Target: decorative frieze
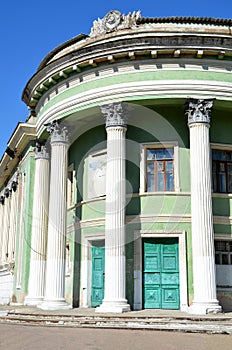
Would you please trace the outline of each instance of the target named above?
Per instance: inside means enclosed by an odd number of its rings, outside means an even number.
[[[101,106],[101,111],[105,118],[106,126],[106,128],[114,126],[119,126],[126,127],[127,125],[128,113],[127,106],[125,103],[121,102],[115,102],[117,103],[112,103],[105,105]]]
[[[214,99],[192,99],[192,98],[188,100],[185,114],[187,115],[188,119],[188,125],[194,124],[197,123],[205,123],[210,124],[211,115],[213,103]]]
[[[50,135],[51,139],[51,143],[59,142],[64,143],[69,143],[69,132],[68,128],[65,124],[58,120],[54,120],[53,122],[46,124],[45,125],[46,128]]]

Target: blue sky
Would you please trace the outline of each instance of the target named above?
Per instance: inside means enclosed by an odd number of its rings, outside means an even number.
[[[141,10],[143,17],[189,16],[227,18],[232,18],[232,4],[231,0],[212,1],[206,0],[163,0],[159,1],[145,0],[133,0],[96,1],[90,0],[86,1],[70,0],[63,1],[47,0],[41,0],[37,2],[33,2],[28,0],[20,1],[5,1],[1,2],[0,17],[1,47],[0,64],[1,68],[0,99],[0,118],[1,122],[0,135],[0,159],[5,150],[9,139],[18,122],[23,121],[27,118],[28,114],[27,106],[21,100],[22,92],[27,82],[35,72],[39,64],[48,53],[63,42],[68,40],[81,33],[89,34],[93,21],[99,17],[103,18],[106,13],[114,9],[126,14],[135,10]]]

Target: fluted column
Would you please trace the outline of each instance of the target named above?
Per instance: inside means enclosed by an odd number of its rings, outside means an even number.
[[[215,259],[214,254],[214,238],[213,225],[211,173],[210,150],[209,132],[211,111],[213,104],[213,100],[203,100],[189,99],[186,113],[188,117],[188,124],[190,132],[190,156],[191,178],[191,203],[192,225],[192,247],[193,269],[194,295],[193,303],[189,311],[197,314],[204,314],[212,312],[220,312],[221,310],[216,295]]]
[[[106,119],[107,143],[107,159],[106,182],[106,196],[105,219],[105,284],[104,299],[101,306],[95,310],[98,312],[115,312],[119,313],[129,311],[130,307],[125,297],[126,292],[125,245],[125,207],[126,197],[125,184],[126,180],[125,171],[125,136],[127,128],[127,113],[125,104],[121,103],[113,103],[108,105],[102,106],[102,112]]]
[[[50,187],[49,212],[48,229],[47,257],[45,295],[44,300],[39,307],[48,310],[60,309],[70,307],[66,302],[64,295],[65,295],[65,252],[67,212],[67,161],[69,142],[68,131],[66,127],[61,125],[55,120],[52,124],[47,125],[47,129],[51,136],[51,164]]]
[[[49,186],[49,154],[45,145],[41,141],[37,141],[35,151],[35,162],[36,160],[35,169],[34,194],[33,208],[32,225],[31,256],[30,263],[29,285],[28,290],[28,295],[25,300],[25,305],[38,305],[44,298],[46,256],[48,222]]]
[[[4,192],[5,201],[4,208],[3,232],[2,245],[2,261],[3,263],[7,263],[8,261],[8,242],[9,236],[10,218],[11,198],[11,189],[7,187]]]
[[[18,191],[17,193],[18,182],[17,173],[11,184],[11,202],[10,221],[9,235],[8,248],[8,259],[9,263],[13,263],[15,258],[14,253],[15,255],[15,245],[16,231],[17,219],[18,199]]]

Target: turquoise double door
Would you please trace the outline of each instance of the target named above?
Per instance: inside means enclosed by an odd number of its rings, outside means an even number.
[[[179,263],[178,240],[177,238],[147,238],[143,240],[143,307],[146,309],[152,308],[157,309],[179,309],[180,305],[179,288]],[[92,243],[92,281],[91,302],[91,306],[95,307],[101,304],[104,297],[105,253],[104,241],[96,241]]]
[[[143,240],[143,307],[146,309],[152,308],[157,309],[180,309],[179,283],[179,263],[178,240],[177,238],[160,238],[155,239],[151,238],[147,238]]]
[[[94,307],[98,306],[101,304],[104,297],[104,286],[105,264],[105,252],[104,241],[96,241],[92,243],[92,281],[91,302],[91,306]]]

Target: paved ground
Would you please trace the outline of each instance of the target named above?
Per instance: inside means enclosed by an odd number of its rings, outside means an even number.
[[[16,350],[64,350],[122,350],[155,350],[175,350],[179,349],[184,350],[216,350],[220,349],[227,350],[231,350],[232,346],[232,337],[227,335],[216,335],[170,332],[148,331],[135,330],[87,329],[58,327],[47,327],[19,325],[12,325],[0,324],[0,349]]]

